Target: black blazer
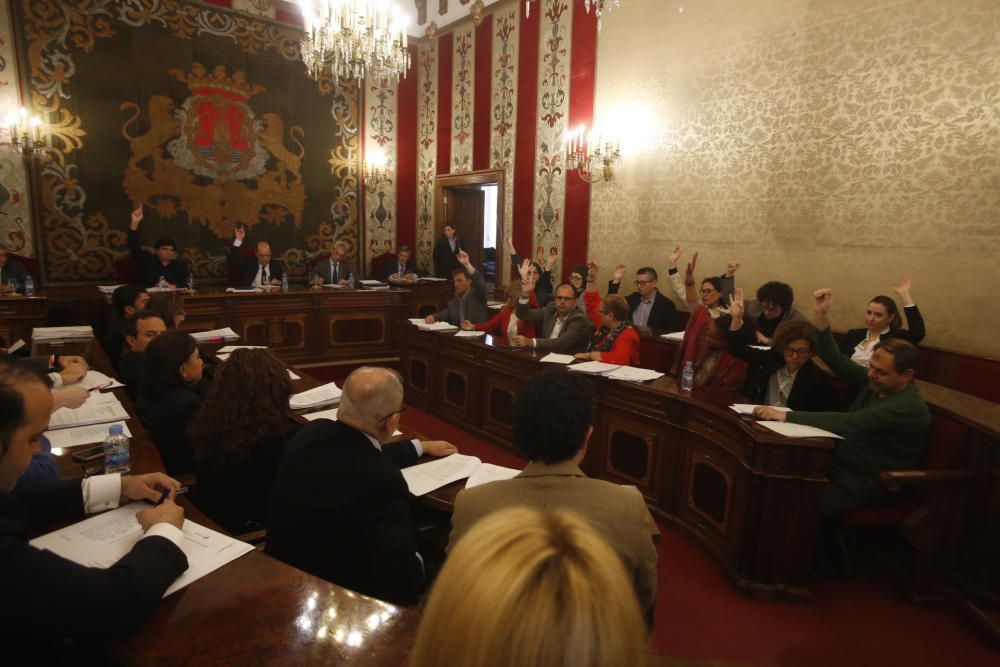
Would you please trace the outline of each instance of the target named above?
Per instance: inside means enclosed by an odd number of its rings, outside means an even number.
[[[915,345],[919,344],[926,334],[924,321],[917,305],[904,307],[908,329],[899,328],[891,330],[879,338],[881,339],[898,338],[906,340]],[[848,356],[852,355],[857,345],[864,340],[867,334],[867,328],[850,329],[842,338],[840,344],[841,351]]]
[[[80,480],[69,480],[49,487],[36,487],[14,494],[0,493],[0,589],[3,599],[0,609],[0,626],[5,637],[17,638],[4,645],[4,664],[48,664],[57,660],[65,639],[97,639],[101,641],[127,636],[137,630],[153,612],[167,588],[189,566],[184,553],[167,538],[151,537],[140,540],[128,554],[108,569],[85,567],[31,546],[28,541],[29,533],[44,532],[47,523],[83,518],[84,511]]]
[[[241,247],[231,245],[228,252],[227,258],[227,262],[232,265],[240,267],[240,287],[249,287],[259,272],[259,264],[255,256],[251,257],[241,257],[239,254]],[[281,281],[285,274],[284,263],[280,260],[272,259],[268,265],[268,279]]]
[[[127,237],[127,245],[136,262],[140,279],[139,284],[143,287],[152,287],[157,285],[160,275],[164,276],[166,281],[180,288],[186,287],[188,280],[188,270],[187,265],[177,259],[171,260],[169,264],[164,267],[155,255],[147,252],[142,249],[137,231],[129,230]]]
[[[113,368],[118,371],[124,348],[126,342],[124,330],[125,323],[124,319],[116,315],[108,324],[107,328],[104,335],[100,340],[101,347],[106,353]]]
[[[765,404],[769,382],[772,375],[785,365],[783,354],[776,349],[760,350],[746,346],[755,343],[752,330],[745,321],[741,330],[734,332],[727,329],[725,334],[730,354],[747,362],[753,370],[749,375],[744,391],[750,401],[756,404]],[[810,359],[801,367],[794,380],[787,405],[792,410],[817,411],[840,411],[831,376],[823,371]]]
[[[163,460],[167,473],[174,476],[194,471],[192,449],[187,430],[195,414],[202,404],[202,396],[187,388],[176,388],[167,396],[154,398],[141,392],[135,407],[142,425],[148,430]]]
[[[388,261],[384,264],[382,274],[379,278],[384,281],[388,281],[391,275],[398,273],[399,265],[398,256],[391,261]],[[425,275],[417,266],[414,258],[411,256],[408,260],[404,268],[406,274],[414,274],[419,277]]]
[[[358,592],[398,604],[412,604],[423,586],[423,570],[418,559],[410,513],[410,494],[399,467],[416,462],[416,452],[411,442],[389,444],[379,452],[363,433],[341,422],[321,419],[304,426],[288,444],[273,483],[267,519],[267,552],[284,562]]]
[[[12,280],[16,280],[20,286],[19,290],[23,293],[24,285],[27,275],[26,268],[22,262],[8,258],[6,265],[0,268],[0,283],[9,284]]]
[[[657,289],[646,325],[651,329],[669,331],[677,330],[677,311],[674,302]],[[630,319],[641,303],[641,297],[637,291],[626,297],[630,311]],[[607,294],[618,294],[620,285],[609,280]]]
[[[145,361],[144,353],[130,350],[121,357],[118,367],[117,377],[125,386],[124,390],[134,404],[138,398],[139,386],[142,378]]]
[[[457,242],[455,251],[452,251],[450,244],[447,238],[443,237],[436,242],[433,252],[435,275],[440,278],[446,278],[450,279],[454,270],[463,268],[457,258],[458,251],[462,249],[462,244],[460,238]]]

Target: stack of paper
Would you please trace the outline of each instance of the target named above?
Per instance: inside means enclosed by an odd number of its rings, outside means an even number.
[[[785,412],[791,411],[787,407],[767,406],[761,406],[754,404],[733,404],[728,407],[739,414],[748,415],[752,415],[755,408],[760,407],[772,407],[777,410]]]
[[[437,322],[430,324],[422,322],[416,325],[420,330],[427,331],[454,331],[458,330],[458,327],[447,322]]]
[[[54,411],[49,419],[49,429],[59,429],[126,420],[131,417],[114,395],[110,393],[105,394],[92,392],[83,405],[74,409],[63,407]]]
[[[124,286],[120,284],[118,285],[98,286],[97,288],[102,295],[110,296],[118,288]]]
[[[672,341],[679,342],[683,341],[684,331],[678,331],[660,335],[663,338]]]
[[[183,292],[187,291],[187,287],[162,287],[155,286],[146,288],[147,293],[158,293],[179,292]]]
[[[227,340],[238,339],[239,335],[229,327],[225,327],[225,328],[202,332],[196,332],[191,334],[194,339],[198,342],[211,342],[215,340]]]
[[[490,482],[510,479],[518,475],[521,471],[516,469],[499,466],[483,462],[469,478],[466,484],[465,488],[472,488]]]
[[[108,568],[128,553],[143,535],[135,513],[150,507],[145,503],[135,502],[114,510],[97,515],[75,524],[32,540],[31,544],[37,548],[45,549],[86,567]],[[183,524],[183,540],[181,546],[188,560],[188,569],[163,593],[165,597],[253,550],[253,546],[234,539],[186,519]]]
[[[420,280],[428,282],[447,282],[448,278],[430,277],[421,277]]]
[[[42,327],[35,327],[32,332],[32,339],[37,341],[54,340],[79,339],[93,338],[93,332],[92,327],[88,325],[83,326]]]
[[[347,285],[346,284],[344,285],[331,283],[329,284],[323,284],[322,287],[329,288],[343,289],[347,289]]]
[[[622,366],[615,370],[607,373],[604,375],[611,379],[635,382],[645,382],[657,379],[664,376],[664,373],[642,368],[627,366]]]
[[[45,431],[44,434],[53,449],[66,449],[83,445],[102,442],[109,434],[110,427],[117,424],[122,426],[124,435],[133,437],[125,421],[114,422]]]
[[[378,280],[366,279],[368,280],[360,280],[359,284],[366,287],[370,287],[387,286],[385,282]]]
[[[757,421],[755,422],[775,432],[788,437],[800,438],[809,437],[825,437],[830,438],[843,439],[842,437],[834,433],[815,427],[785,422],[771,421]]]
[[[485,331],[471,330],[467,331],[463,330],[456,333],[456,337],[468,337],[473,338],[485,335]]]
[[[590,361],[572,365],[567,368],[571,371],[591,374],[605,374],[622,367],[621,366],[597,361]]]
[[[423,318],[409,318],[409,320],[408,321],[416,326],[418,326],[421,324],[425,323],[425,319]]]
[[[224,291],[234,293],[253,293],[263,291],[262,289],[258,288],[239,288],[229,287]]]
[[[79,383],[80,386],[89,389],[111,389],[126,386],[116,379],[112,378],[101,372],[90,369]]]
[[[576,358],[572,355],[560,354],[554,353],[550,353],[539,360],[542,362],[549,363],[568,364],[572,363]]]
[[[440,459],[402,469],[403,476],[407,483],[410,493],[416,496],[423,495],[453,482],[469,477],[481,465],[481,461],[476,457],[456,453]]]
[[[341,391],[334,382],[331,382],[312,389],[292,395],[289,402],[290,408],[297,410],[314,408],[334,403],[340,400],[341,395]]]
[[[772,349],[771,346],[763,345],[748,345],[749,348],[758,350],[767,351]]]

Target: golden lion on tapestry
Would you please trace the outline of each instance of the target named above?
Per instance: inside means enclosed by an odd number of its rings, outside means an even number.
[[[152,95],[148,103],[148,132],[136,136],[130,133],[142,113],[138,104],[127,100],[118,109],[133,111],[122,127],[122,135],[129,141],[131,154],[122,184],[134,206],[149,204],[165,218],[184,210],[189,220],[205,226],[221,239],[231,236],[237,221],[251,226],[261,221],[282,222],[290,217],[296,229],[301,227],[306,192],[301,173],[303,128],[293,125],[287,133],[298,152],[286,147],[284,124],[279,114],[265,113],[258,120],[246,102],[265,88],[247,83],[243,71],[228,75],[222,65],[209,72],[200,63],[192,63],[190,74],[171,68],[170,74],[187,85],[191,93],[176,110],[173,100],[163,95]]]

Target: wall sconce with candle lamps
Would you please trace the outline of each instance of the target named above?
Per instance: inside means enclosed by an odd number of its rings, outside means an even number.
[[[45,142],[42,138],[42,121],[40,117],[29,114],[23,106],[19,111],[6,114],[5,125],[10,135],[10,148],[12,152],[32,157],[37,157],[43,154],[46,148]]]
[[[391,182],[388,177],[387,158],[383,151],[378,149],[374,149],[367,152],[364,165],[363,172],[364,187],[369,193],[373,194],[381,187],[385,184]]]
[[[614,175],[614,167],[621,165],[620,140],[614,142],[606,141],[598,132],[587,135],[585,126],[580,126],[577,130],[567,133],[567,152],[566,157],[568,170],[576,170],[580,178],[589,183],[612,180]]]

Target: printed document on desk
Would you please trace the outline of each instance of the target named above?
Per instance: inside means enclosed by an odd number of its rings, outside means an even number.
[[[126,420],[131,417],[115,396],[111,394],[92,393],[81,407],[73,409],[65,407],[55,410],[50,417],[49,429],[59,429]]]
[[[225,328],[202,332],[196,332],[190,334],[197,342],[206,342],[215,339],[238,339],[239,335],[229,327],[225,327]]]
[[[772,407],[777,410],[784,412],[790,411],[790,409],[786,407],[768,406],[752,404],[733,404],[728,407],[739,414],[748,415],[752,415],[755,408],[760,407]]]
[[[112,389],[126,386],[116,379],[98,371],[90,369],[87,373],[78,383],[81,387],[88,389],[94,389],[98,388],[105,389]]]
[[[456,453],[440,459],[408,467],[401,470],[403,476],[407,483],[410,493],[416,496],[423,495],[454,482],[472,475],[481,464],[481,460],[476,457]]]
[[[757,421],[756,423],[777,433],[790,437],[798,438],[809,437],[823,437],[839,439],[843,439],[843,437],[826,430],[810,426],[785,422],[771,421]]]
[[[333,381],[306,391],[295,394],[290,397],[289,404],[291,409],[305,409],[318,407],[339,401],[341,396],[341,391]]]
[[[664,373],[648,369],[628,366],[622,366],[605,374],[607,378],[618,380],[636,382],[645,382],[657,379],[664,376]]]
[[[482,463],[469,478],[466,484],[465,488],[471,488],[494,481],[498,481],[510,479],[518,475],[521,471],[516,469],[499,466],[488,463]]]
[[[108,437],[110,427],[116,424],[122,426],[124,436],[133,437],[125,421],[114,422],[45,431],[44,434],[53,449],[66,449],[78,446],[102,442]]]
[[[142,530],[135,515],[139,511],[150,507],[147,503],[134,502],[120,508],[96,515],[65,528],[31,540],[31,544],[37,548],[48,550],[83,566],[102,568],[110,567],[127,554],[142,536]],[[253,550],[253,546],[234,539],[186,519],[183,525],[184,538],[181,547],[188,559],[188,568],[165,592],[164,597],[190,584],[213,571]]]
[[[550,353],[540,359],[541,362],[548,363],[569,364],[573,362],[576,358],[572,355],[554,353]]]
[[[570,365],[567,370],[579,372],[590,374],[605,374],[620,368],[622,366],[598,361],[591,361]]]

